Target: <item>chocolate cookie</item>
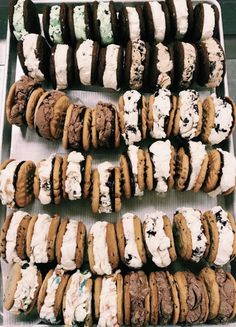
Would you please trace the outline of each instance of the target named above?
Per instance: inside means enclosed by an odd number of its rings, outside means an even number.
[[[118,39],[118,26],[117,15],[115,7],[113,1],[105,2],[100,2],[94,1],[92,5],[93,23],[93,25],[94,39],[104,46],[105,45],[117,43]]]
[[[87,40],[82,42],[78,42],[75,51],[75,59],[74,57],[75,62],[74,67],[75,65],[75,76],[78,84],[88,85],[92,85],[96,82],[97,78],[98,61],[99,55],[99,46],[98,42],[89,39]]]
[[[215,4],[201,3],[200,3],[195,6],[194,11],[194,22],[195,22],[193,26],[193,36],[196,41],[203,40],[205,40],[212,37],[219,38],[219,12],[218,8]]]
[[[50,54],[51,53],[50,48],[47,43],[43,36],[36,34],[27,34],[23,41],[19,41],[17,45],[17,53],[23,70],[25,74],[39,81],[44,81],[45,79],[49,80],[50,76],[49,72]]]
[[[66,4],[62,3],[58,5],[47,6],[44,11],[43,14],[43,26],[44,34],[48,42],[51,46],[55,44],[68,44],[69,39],[68,24],[68,8]]]
[[[72,48],[65,44],[58,44],[53,47],[51,52],[50,65],[50,73],[52,84],[54,89],[61,90],[67,89],[67,88],[71,86],[73,79],[73,52]]]
[[[147,261],[145,249],[143,240],[142,227],[140,218],[135,215],[131,213],[127,213],[122,216],[122,219],[119,219],[116,224],[116,232],[117,238],[120,257],[123,263],[130,268],[138,269],[142,267]]]
[[[100,49],[99,57],[98,74],[98,83],[102,86],[106,88],[110,88],[115,90],[119,90],[121,85],[122,80],[123,66],[123,50],[121,46],[113,44],[111,44],[106,47]]]
[[[71,5],[68,10],[68,24],[70,36],[70,40],[71,44],[75,45],[78,41],[80,42],[84,41],[88,39],[92,39],[93,34],[92,29],[92,18],[91,7],[89,3],[84,3],[86,4],[76,5]]]
[[[15,35],[16,41],[23,40],[26,35],[31,33],[40,34],[41,31],[39,19],[36,6],[35,5],[31,0],[11,0],[9,6],[9,25],[11,33]]]
[[[42,277],[40,272],[37,267],[33,265],[23,261],[22,265],[15,263],[12,267],[8,279],[5,291],[3,302],[5,309],[8,310],[17,315],[22,314],[28,315],[32,311],[37,300],[38,294],[42,284]]]
[[[38,135],[47,139],[58,139],[62,137],[65,118],[66,116],[66,112],[70,104],[69,98],[62,92],[54,90],[56,91],[45,92],[40,98],[37,105],[35,112],[34,125]]]
[[[144,88],[148,85],[148,72],[149,62],[150,48],[148,44],[141,40],[135,41],[129,41],[127,44],[125,56],[125,68],[124,75],[125,83],[126,87],[131,89],[138,90]]]
[[[114,224],[103,221],[98,221],[93,224],[89,232],[88,239],[88,255],[90,268],[93,274],[102,275],[109,275],[118,267],[119,261],[119,257]]]

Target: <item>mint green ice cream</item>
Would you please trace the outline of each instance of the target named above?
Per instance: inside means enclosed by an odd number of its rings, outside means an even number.
[[[50,12],[49,31],[49,35],[52,42],[56,44],[62,44],[63,42],[61,27],[60,22],[60,6],[58,5],[54,5],[53,7],[52,5]]]
[[[24,4],[25,0],[18,0],[16,4],[14,5],[13,22],[14,31],[13,32],[17,40],[23,40],[24,38],[28,33],[25,29],[24,24]]]
[[[86,34],[85,14],[85,6],[83,5],[79,5],[81,6],[75,6],[74,9],[73,16],[74,24],[74,28],[76,39],[77,40],[85,40],[87,39]]]
[[[109,2],[101,2],[98,4],[97,13],[97,20],[101,21],[100,22],[100,28],[99,26],[101,38],[101,43],[104,45],[106,45],[114,43],[114,38],[112,29],[111,18],[111,13],[109,7]]]

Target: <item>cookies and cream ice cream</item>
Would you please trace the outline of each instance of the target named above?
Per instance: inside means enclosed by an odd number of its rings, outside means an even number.
[[[112,164],[110,162],[106,161],[106,162],[99,164],[97,168],[99,173],[99,183],[100,187],[99,188],[100,194],[100,198],[98,212],[101,213],[108,213],[112,212],[113,204],[112,205],[111,191],[109,183],[109,179],[112,178],[112,171],[114,168]]]
[[[79,152],[74,151],[70,153],[69,154],[67,160],[68,165],[67,166],[66,172],[65,187],[65,191],[67,194],[69,199],[72,200],[76,200],[81,198],[82,196],[82,184],[81,186],[82,180],[82,173],[84,161],[85,159],[83,155]]]
[[[141,196],[143,195],[143,191],[141,190],[139,185],[138,182],[138,171],[139,161],[139,157],[138,150],[139,152],[139,147],[134,145],[129,145],[127,152],[127,157],[128,155],[130,165],[131,167],[130,172],[132,172],[132,177],[131,177],[133,180],[135,188],[134,192],[134,196]]]
[[[144,69],[145,69],[144,65],[146,57],[146,49],[145,42],[141,40],[137,40],[132,42],[131,66],[130,71],[129,88],[137,90],[143,87],[143,81]]]
[[[5,168],[1,170],[0,171],[0,200],[1,198],[2,205],[6,205],[10,208],[14,208],[15,206],[15,191],[14,178],[17,167],[18,166],[20,162],[15,160],[9,162]]]
[[[38,198],[43,205],[45,205],[51,203],[52,199],[51,194],[52,191],[51,174],[53,168],[53,164],[55,159],[55,154],[52,154],[49,158],[44,160],[40,161],[37,167],[38,171],[39,182],[40,186]]]
[[[197,54],[195,48],[196,47],[189,43],[183,42],[182,43],[184,55],[184,65],[181,79],[180,83],[180,87],[187,88],[193,81],[194,72],[195,72]]]
[[[117,77],[118,61],[118,57],[120,46],[113,44],[111,44],[106,47],[105,64],[105,68],[103,74],[103,86],[106,88],[110,88],[116,90],[117,90],[118,87],[117,82],[118,84]]]

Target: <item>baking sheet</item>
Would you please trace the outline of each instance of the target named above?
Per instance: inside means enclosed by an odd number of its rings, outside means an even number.
[[[30,213],[47,213],[52,214],[57,213],[62,217],[67,216],[70,218],[83,220],[88,230],[92,224],[97,220],[106,220],[115,222],[117,218],[126,212],[132,212],[136,214],[143,220],[146,213],[156,210],[164,211],[172,219],[173,214],[178,207],[185,206],[189,206],[197,208],[203,211],[207,210],[216,205],[222,205],[225,209],[230,211],[236,216],[236,203],[234,194],[227,197],[212,198],[202,192],[197,193],[189,192],[181,192],[173,190],[168,192],[166,196],[159,197],[155,192],[146,192],[142,198],[133,198],[129,200],[122,199],[122,208],[120,214],[105,214],[101,215],[91,213],[91,200],[63,201],[59,206],[51,205],[43,206],[36,200],[24,210]],[[12,126],[7,123],[4,112],[7,91],[12,83],[20,77],[23,73],[16,55],[16,43],[14,39],[10,34],[8,29],[7,46],[7,62],[5,74],[5,84],[2,104],[0,128],[0,141],[2,145],[0,153],[0,160],[2,161],[9,157],[19,160],[32,160],[36,163],[42,159],[47,157],[52,153],[56,152],[64,155],[67,151],[62,147],[61,142],[51,142],[40,138],[34,130]],[[71,90],[67,92],[71,100],[76,103],[83,103],[90,107],[94,107],[98,100],[111,102],[117,104],[120,96],[123,92],[108,91],[98,87],[91,87],[81,90]],[[36,311],[28,317],[16,317],[5,310],[1,311],[1,316],[3,313],[3,326],[26,325],[36,325],[39,321]],[[113,151],[103,149],[90,152],[94,158],[93,167],[98,163],[107,160],[117,165],[121,153],[123,152],[124,148],[120,148]],[[179,261],[169,267],[171,271],[190,268],[197,272],[201,267],[201,264],[183,264]],[[228,95],[227,73],[223,85],[215,91],[219,95]],[[1,266],[2,272],[3,288],[10,266],[2,262]],[[229,141],[224,142],[224,148],[232,152],[233,150],[233,138],[231,137]],[[211,91],[195,86],[199,90],[202,98],[206,97]],[[6,213],[6,209],[0,206],[0,222],[2,226],[4,217]],[[221,43],[224,47],[222,20],[220,14],[220,37]],[[39,1],[34,1],[38,6],[40,12],[47,1],[41,0]],[[151,141],[140,143],[142,149],[152,142]],[[232,263],[232,271],[235,277],[236,270],[236,266]],[[214,0],[208,1],[208,3],[216,4],[220,10],[218,2]],[[202,1],[193,1],[194,5]],[[236,323],[232,323],[228,326],[236,325]],[[73,3],[70,1],[63,1],[67,3]],[[230,269],[230,264],[225,268]],[[86,2],[80,0],[79,3]],[[52,1],[49,3],[57,3]],[[132,3],[127,1],[124,3]]]

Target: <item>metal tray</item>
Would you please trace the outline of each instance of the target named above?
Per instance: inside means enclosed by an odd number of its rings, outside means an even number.
[[[142,220],[145,214],[156,209],[164,211],[171,219],[176,208],[183,206],[191,206],[199,209],[203,211],[211,208],[216,205],[222,205],[225,209],[231,211],[236,217],[236,202],[235,193],[225,197],[211,198],[202,192],[196,194],[190,191],[182,193],[174,190],[168,192],[165,197],[159,197],[153,192],[145,192],[143,199],[133,198],[129,200],[122,199],[122,208],[120,214],[115,213],[102,215],[92,213],[90,200],[84,201],[80,200],[76,201],[64,201],[58,206],[53,205],[43,206],[36,200],[24,210],[30,213],[58,213],[61,217],[68,216],[69,218],[80,219],[85,222],[87,229],[97,220],[106,220],[115,222],[117,218],[126,212],[135,212]],[[0,162],[10,157],[20,160],[30,159],[37,162],[55,152],[60,153],[66,153],[62,146],[60,141],[56,142],[50,142],[39,137],[35,132],[36,131],[9,125],[5,117],[5,101],[8,90],[12,83],[20,77],[23,73],[17,58],[16,47],[16,42],[8,27],[7,40],[7,51],[6,58],[4,90],[1,97],[2,99],[0,115],[0,144],[2,145],[0,151]],[[84,103],[92,108],[98,100],[106,101],[110,101],[117,104],[119,97],[122,92],[108,91],[96,86],[85,88],[78,90],[73,89],[67,92],[71,100],[78,103]],[[0,306],[0,325],[8,326],[21,325],[34,325],[40,323],[36,311],[36,310],[28,317],[16,317],[2,308],[2,300]],[[94,159],[94,166],[99,162],[106,160],[118,164],[119,157],[124,149],[121,148],[112,153],[108,150],[90,151]],[[178,261],[170,266],[170,271],[174,272],[179,269],[191,269],[197,272],[206,264],[193,264],[189,263],[183,264]],[[1,264],[2,282],[0,286],[0,298],[2,298],[6,278],[10,267],[3,260]],[[213,4],[218,7],[220,14],[220,42],[224,48],[224,43],[223,28],[220,5],[216,0],[203,1]],[[226,73],[222,86],[213,91],[220,95],[228,96],[228,82]],[[61,1],[34,0],[40,14],[46,3],[47,4],[57,3]],[[224,142],[223,148],[233,153],[233,139],[231,135],[229,140]],[[2,225],[5,215],[9,212],[2,206],[0,206],[0,225]],[[203,98],[210,93],[209,89],[192,86],[198,90]],[[236,277],[236,264],[232,263],[227,265],[226,269],[231,270]],[[133,5],[138,2],[141,3],[145,1],[137,1],[133,2],[125,0],[125,4]],[[72,3],[82,3],[87,1],[63,1],[69,4]],[[141,143],[141,147],[145,147],[151,140],[147,142]],[[192,0],[194,5],[203,0]],[[114,1],[119,7],[119,1]],[[236,326],[236,322],[229,324]],[[50,88],[49,84],[44,87]]]

